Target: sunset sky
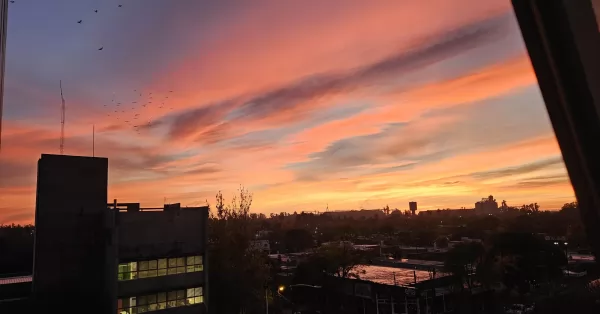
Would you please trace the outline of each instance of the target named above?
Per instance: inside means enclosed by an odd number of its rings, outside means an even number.
[[[229,199],[241,183],[254,194],[253,212],[301,211],[381,208],[387,204],[392,208],[407,209],[409,201],[417,201],[420,209],[473,207],[474,202],[490,194],[513,205],[536,202],[544,209],[555,209],[575,199],[509,0],[328,0],[178,1],[152,0],[17,0],[9,9],[2,150],[0,154],[0,223],[32,223],[35,200],[36,163],[41,153],[59,153],[61,79],[67,104],[65,155],[92,155],[92,125],[95,125],[95,155],[109,158],[109,199],[159,206],[165,200],[191,206],[213,203],[218,189]]]

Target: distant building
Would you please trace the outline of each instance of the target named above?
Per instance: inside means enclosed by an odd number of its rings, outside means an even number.
[[[413,201],[409,202],[409,209],[413,216],[416,215],[417,209],[418,211],[417,206],[417,202]]]
[[[260,230],[256,232],[255,237],[257,239],[263,239],[268,237],[272,232],[273,231],[267,230]]]
[[[461,237],[461,239],[457,241],[449,241],[448,244],[448,248],[451,248],[457,245],[457,244],[470,243],[474,243],[472,242],[478,243],[482,243],[484,242],[480,239],[477,239],[465,237]]]
[[[166,205],[160,208],[141,208],[139,203],[107,203],[108,162],[107,158],[99,158],[43,154],[38,163],[38,172],[32,300],[38,310],[52,308],[64,309],[68,312],[84,308],[86,313],[139,313],[165,309],[170,313],[207,313],[205,299],[207,295],[206,251],[208,207],[183,208],[178,204]]]
[[[417,214],[420,216],[430,215],[443,216],[463,216],[472,215],[475,213],[473,209],[467,209],[463,208],[461,209],[448,209],[426,210],[422,210]]]
[[[254,250],[262,251],[268,254],[270,254],[270,244],[268,240],[254,240],[250,242],[250,248]]]
[[[482,200],[475,203],[475,209],[478,214],[495,214],[499,213],[499,208],[498,204],[492,195],[491,195],[487,198],[483,198]]]
[[[374,210],[362,210],[340,211],[331,211],[323,213],[322,215],[331,217],[337,219],[353,219],[357,220],[362,219],[374,219],[383,218],[385,215],[383,211],[379,209]]]

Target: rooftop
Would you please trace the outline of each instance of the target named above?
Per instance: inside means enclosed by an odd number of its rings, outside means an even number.
[[[15,284],[19,283],[32,282],[32,275],[28,275],[26,276],[22,276],[10,277],[0,278],[0,285],[4,285]]]

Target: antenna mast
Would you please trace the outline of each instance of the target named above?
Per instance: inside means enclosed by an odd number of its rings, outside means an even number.
[[[60,84],[61,104],[61,125],[60,144],[60,154],[62,155],[64,151],[64,136],[65,116],[65,100],[63,94],[62,85],[62,81],[61,79]]]
[[[5,59],[6,47],[7,28],[8,10],[8,0],[1,0],[0,3],[0,149],[1,147],[2,123],[2,119],[4,88]]]

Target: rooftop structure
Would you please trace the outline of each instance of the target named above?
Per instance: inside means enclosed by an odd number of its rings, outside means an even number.
[[[142,208],[139,203],[107,203],[108,159],[101,158],[43,154],[38,164],[38,176],[32,300],[37,309],[52,307],[63,308],[86,308],[85,313],[138,313],[166,309],[171,313],[206,313],[207,272],[204,267],[206,258],[206,225],[208,218],[208,207],[185,208],[177,204],[167,204],[159,208]]]

